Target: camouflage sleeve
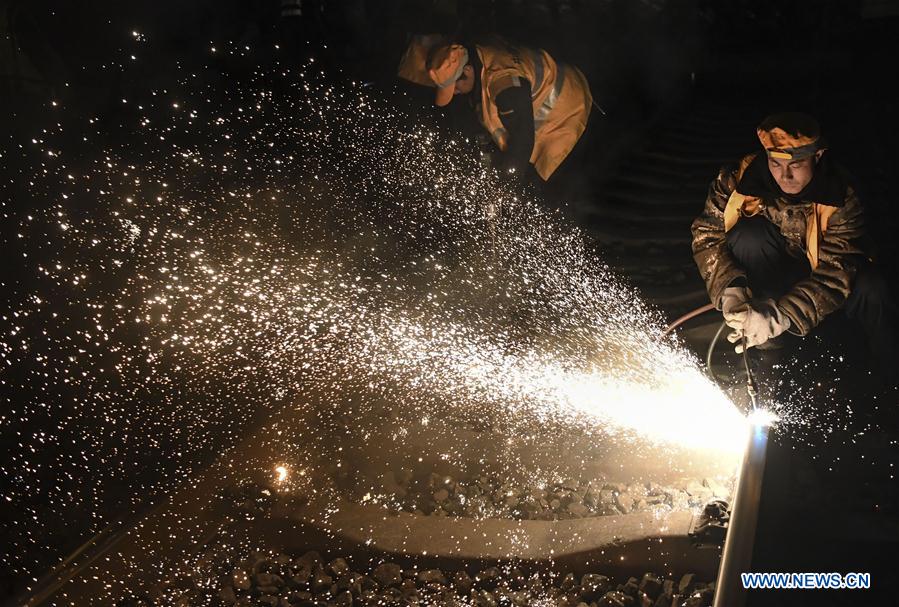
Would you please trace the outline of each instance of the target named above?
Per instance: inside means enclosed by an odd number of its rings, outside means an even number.
[[[720,301],[723,290],[739,277],[745,277],[745,271],[737,265],[726,245],[724,221],[724,211],[730,196],[736,186],[736,167],[724,167],[710,186],[703,213],[692,223],[692,248],[694,260],[705,283],[711,301],[720,310]]]
[[[843,305],[849,295],[858,265],[865,257],[860,243],[864,233],[862,205],[850,187],[843,205],[830,216],[827,229],[821,237],[818,265],[808,277],[799,282],[778,301],[778,306],[791,320],[790,332],[805,336],[828,315]]]

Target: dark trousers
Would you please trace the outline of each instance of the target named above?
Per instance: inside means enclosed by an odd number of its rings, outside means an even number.
[[[761,215],[740,219],[726,235],[727,246],[738,264],[746,271],[748,284],[755,297],[768,297],[776,299],[788,292],[798,281],[809,276],[812,270],[806,258],[799,259],[788,253],[785,239],[776,226]],[[849,296],[841,309],[851,321],[858,324],[862,330],[878,367],[895,372],[896,357],[895,338],[897,313],[895,303],[890,294],[886,280],[872,263],[866,261],[858,268]]]

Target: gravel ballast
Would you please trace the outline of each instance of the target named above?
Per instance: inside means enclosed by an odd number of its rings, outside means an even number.
[[[121,601],[117,607],[168,605],[205,605],[249,607],[346,607],[357,606],[404,607],[409,606],[464,607],[703,607],[711,604],[715,584],[700,581],[691,573],[674,579],[648,572],[640,578],[616,579],[598,572],[582,573],[534,572],[527,574],[515,566],[449,571],[404,566],[390,561],[372,561],[356,564],[348,558],[311,551],[299,555],[255,553],[235,564],[226,558],[203,557],[204,574],[192,576],[196,583],[193,588],[182,587],[175,598],[171,589],[155,601],[145,597]]]

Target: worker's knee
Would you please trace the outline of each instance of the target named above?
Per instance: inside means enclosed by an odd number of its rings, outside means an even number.
[[[726,239],[727,245],[736,263],[747,272],[750,286],[757,295],[764,293],[770,296],[778,296],[803,275],[808,273],[807,263],[803,260],[794,260],[788,253],[785,239],[775,225],[763,217],[756,216],[741,219],[727,232]]]
[[[773,223],[761,216],[741,218],[726,234],[726,242],[728,247],[738,263],[751,263],[757,259],[770,259],[785,253],[785,241],[778,229]]]

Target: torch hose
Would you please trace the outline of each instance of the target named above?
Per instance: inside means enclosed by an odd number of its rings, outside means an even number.
[[[753,410],[758,409],[758,395],[757,386],[750,365],[745,334],[741,334],[742,352],[743,363],[747,378],[747,390],[749,394]],[[715,309],[714,304],[708,303],[683,315],[667,326],[662,335],[666,336],[680,325],[689,320],[707,312]],[[715,347],[722,333],[727,325],[726,322],[722,322],[711,341],[708,348],[706,358],[706,365],[709,372],[712,373],[711,362]]]
[[[681,324],[691,319],[704,313],[715,309],[714,304],[710,303],[695,309],[680,317],[666,327],[662,335],[666,336]]]
[[[749,395],[753,412],[757,411],[758,407],[758,392],[756,383],[750,365],[746,337],[745,332],[741,332],[742,356],[747,379],[747,391]]]
[[[707,352],[706,359],[706,366],[709,373],[712,374],[712,357],[717,343],[721,335],[727,326],[726,322],[722,321],[714,336],[710,342]]]
[[[714,304],[710,303],[693,310],[683,315],[667,326],[662,335],[666,336],[680,325],[689,320],[707,312],[715,309]],[[712,373],[711,364],[712,356],[717,342],[726,325],[725,323],[722,323],[709,345],[706,357],[706,366],[709,372]]]

